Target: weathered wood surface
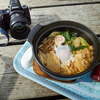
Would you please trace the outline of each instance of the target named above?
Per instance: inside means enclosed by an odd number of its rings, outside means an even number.
[[[27,4],[29,6],[55,5],[55,4],[64,4],[64,3],[77,3],[77,2],[93,2],[93,1],[97,1],[97,0],[20,0],[22,4]],[[2,8],[6,8],[8,5],[9,4],[9,0],[0,0],[0,9],[2,9]],[[98,1],[99,1],[99,0]]]
[[[4,47],[0,47],[0,100],[7,100],[7,99],[11,100],[18,99],[31,98],[56,95],[58,94],[50,90],[23,77],[15,72],[15,71],[12,64],[13,60],[14,57],[19,49],[20,49],[21,45],[17,45],[19,46],[12,46]],[[32,22],[32,26],[33,26],[38,23],[46,24],[54,21],[61,20],[70,20],[74,21],[79,22],[87,26],[97,34],[99,34],[100,32],[100,5],[96,4],[94,5],[74,6],[68,7],[50,8],[41,9],[37,9],[31,10]],[[41,5],[58,4],[74,2],[83,2],[84,0],[49,0],[21,0],[22,3],[31,6],[35,5],[36,6]],[[9,0],[0,0],[0,9],[7,7],[8,3]],[[94,0],[86,0],[84,1],[96,1]]]
[[[90,5],[74,6],[66,7],[50,8],[34,9],[31,11],[32,19],[33,24],[40,23],[44,24],[55,21],[60,20],[70,20],[78,22],[83,24],[87,26],[88,27],[97,34],[99,34],[100,32],[100,20],[99,22],[100,18],[100,4],[98,5],[94,4],[96,5]]]

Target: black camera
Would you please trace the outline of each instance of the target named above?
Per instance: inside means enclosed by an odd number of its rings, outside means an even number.
[[[22,6],[21,5],[19,1],[20,0],[10,0],[10,4],[8,8],[9,9],[1,10],[0,13],[0,27],[5,30],[8,31],[9,31],[10,35],[14,38],[17,39],[21,40],[19,39],[23,39],[27,38],[28,35],[30,30],[29,26],[31,23],[30,13],[28,7],[26,5]]]

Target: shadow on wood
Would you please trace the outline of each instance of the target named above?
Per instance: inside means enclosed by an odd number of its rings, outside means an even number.
[[[11,73],[7,73],[10,72],[7,70],[13,71],[13,73],[12,74],[15,73],[13,67],[12,63],[13,59],[9,57],[3,56],[1,54],[0,58],[5,62],[5,67],[4,65],[5,69],[4,74],[0,76],[2,76],[2,77],[0,81],[0,100],[8,100],[9,96],[11,93],[16,83],[18,76],[16,72],[16,76],[14,75],[15,76],[11,75]]]

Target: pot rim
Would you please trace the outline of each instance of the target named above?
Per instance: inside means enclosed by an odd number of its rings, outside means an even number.
[[[91,33],[91,35],[95,41],[94,43],[97,44],[98,44],[98,43],[97,39],[95,35],[90,29],[83,25],[79,23],[71,21],[57,21],[59,22],[55,22],[45,26],[42,26],[44,27],[40,29],[37,33],[37,35],[40,31],[40,33],[44,32],[42,33],[44,34],[40,35],[40,37],[39,37],[38,37],[37,41],[32,40],[34,41],[32,42],[36,42],[35,46],[35,48],[33,44],[33,51],[35,58],[36,62],[39,64],[41,69],[52,77],[62,80],[66,80],[70,78],[71,79],[73,79],[81,76],[92,70],[95,66],[96,62],[97,64],[96,58],[98,58],[97,54],[98,56],[97,51],[98,53],[97,47],[98,49],[97,45],[96,47],[97,52],[95,52],[96,55],[91,65],[91,67],[90,67],[84,71],[74,75],[60,75],[51,71],[44,65],[43,65],[39,59],[39,57],[38,57],[36,48],[38,48],[37,45],[38,47],[39,40],[40,38],[41,37],[51,29],[57,28],[60,27],[61,29],[61,24],[59,27],[59,25],[52,28],[51,27],[49,28],[47,27],[54,25],[52,24],[62,23],[66,23],[64,24],[69,23],[73,23],[78,25],[82,27],[77,27],[78,26],[73,27],[76,28],[79,29],[77,28],[82,29],[81,31],[82,33],[86,32]],[[85,29],[80,28],[83,27]],[[68,28],[67,26],[66,28]],[[64,26],[65,28],[65,25]]]

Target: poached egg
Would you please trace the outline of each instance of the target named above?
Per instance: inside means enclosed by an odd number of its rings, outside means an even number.
[[[66,63],[72,60],[73,59],[73,55],[69,46],[67,45],[59,45],[59,46],[55,48],[56,54],[56,56],[60,59],[62,63]]]

